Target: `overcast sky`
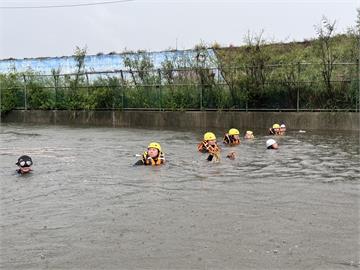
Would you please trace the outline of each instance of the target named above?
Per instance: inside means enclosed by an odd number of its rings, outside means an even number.
[[[128,2],[91,6],[37,9],[0,9],[0,59],[12,57],[17,58],[72,55],[76,46],[82,47],[87,46],[89,54],[116,52],[144,49],[154,51],[172,48],[184,49],[193,48],[197,43],[204,42],[211,45],[215,41],[223,46],[243,44],[244,35],[249,31],[257,33],[264,29],[264,36],[267,40],[288,42],[295,40],[302,41],[316,36],[314,25],[319,23],[323,15],[337,22],[337,32],[344,32],[349,27],[355,25],[356,15],[356,8],[360,7],[360,0],[349,1],[345,0],[331,1],[317,0],[299,1],[291,0],[284,1],[207,0],[135,0]],[[110,0],[34,1],[30,0],[26,1],[0,0],[0,7],[59,5],[106,2]]]

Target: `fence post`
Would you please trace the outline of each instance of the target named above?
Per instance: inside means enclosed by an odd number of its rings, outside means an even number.
[[[114,111],[115,107],[115,103],[116,91],[117,87],[115,83],[115,87],[111,87],[112,89],[112,111]],[[116,72],[115,75],[116,77]],[[110,88],[110,85],[109,86]]]
[[[0,125],[1,123],[1,115],[2,113],[1,114],[2,110],[2,97],[1,99],[2,95],[2,81],[0,78]]]
[[[246,91],[245,106],[245,111],[248,112],[248,105],[249,97],[250,93],[249,95],[250,90],[249,88],[249,84],[247,83],[245,91]],[[240,101],[239,104],[240,105]],[[240,106],[239,107],[240,110]]]
[[[360,112],[360,58],[359,60],[360,56],[360,51],[359,53],[359,58],[357,60],[357,76],[358,92],[358,97],[357,110],[355,111]]]
[[[120,70],[121,79],[122,91],[122,110],[124,110],[124,102],[125,88],[124,79],[123,70]]]
[[[54,81],[55,95],[55,109],[57,109],[57,102],[58,88],[58,81],[57,83],[58,78],[57,80],[55,73],[54,75]]]
[[[299,81],[301,70],[301,66],[299,61],[297,65],[298,78],[297,81],[298,79],[297,88],[297,112],[299,112],[300,108],[300,102],[299,104],[300,100],[300,86]]]
[[[88,74],[89,73],[85,72],[86,82],[87,95],[87,99],[89,96],[89,81]],[[80,90],[78,89],[77,89],[78,91]]]
[[[248,112],[248,103],[249,91],[247,88],[246,92],[246,96],[245,107],[245,111]]]
[[[299,94],[299,85],[297,88],[297,112],[299,112],[299,97],[300,99]]]
[[[199,52],[198,53],[196,57],[196,66],[197,76],[199,77],[200,81],[201,82],[197,82],[196,86],[197,88],[200,87],[200,92],[199,90],[200,98],[200,110],[203,110],[203,84],[201,76],[201,72],[203,71],[204,66],[205,56]],[[201,66],[198,65],[201,64]]]
[[[197,86],[198,84],[198,88],[200,86],[200,110],[203,110],[203,87],[202,82],[200,85],[198,82]]]
[[[27,87],[26,76],[27,75],[23,74],[24,86],[24,109],[27,110]]]
[[[161,77],[161,73],[160,69],[158,69],[159,81],[158,80],[159,94],[159,108],[160,112],[162,108],[162,85],[161,81],[162,81]]]

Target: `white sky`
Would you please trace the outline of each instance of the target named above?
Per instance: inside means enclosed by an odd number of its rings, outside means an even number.
[[[264,29],[264,35],[267,40],[278,41],[288,41],[308,39],[316,36],[314,25],[319,23],[323,15],[337,22],[337,32],[344,32],[349,27],[355,25],[356,15],[356,8],[360,7],[360,0],[316,1],[299,1],[292,0],[284,1],[253,1],[237,0],[230,1],[210,0],[162,0],[134,0],[130,2],[103,5],[80,7],[44,9],[0,9],[0,59],[11,57],[15,58],[72,55],[76,46],[82,47],[87,46],[89,54],[95,54],[99,52],[108,53],[112,51],[121,52],[125,49],[132,50],[144,49],[154,51],[158,51],[172,48],[185,49],[192,48],[201,41],[211,45],[215,41],[224,46],[242,44],[244,36],[248,31],[257,33]],[[9,6],[25,6],[71,4],[101,2],[106,2],[111,0],[34,1],[30,0],[24,1],[0,0],[0,7]]]

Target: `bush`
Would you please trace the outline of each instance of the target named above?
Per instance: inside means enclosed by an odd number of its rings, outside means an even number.
[[[15,108],[16,107],[21,107],[25,105],[20,102],[25,99],[22,99],[23,95],[22,90],[23,88],[20,75],[15,73],[11,73],[7,74],[0,74],[0,79],[1,101],[1,113],[5,113]]]
[[[101,74],[85,74],[85,59],[86,49],[77,48],[75,53],[76,73],[71,75],[60,75],[60,70],[52,70],[52,77],[44,76],[34,72],[0,74],[1,100],[1,111],[6,112],[16,107],[21,108],[25,107],[25,85],[28,109],[98,109],[127,108],[206,109],[279,109],[284,108],[295,109],[297,105],[297,93],[300,93],[300,109],[357,109],[359,104],[358,79],[358,70],[355,64],[359,44],[354,31],[347,34],[331,36],[331,49],[338,57],[331,70],[331,82],[324,80],[323,74],[324,68],[319,55],[319,45],[317,40],[275,44],[266,44],[261,37],[247,36],[247,46],[223,48],[215,45],[211,52],[201,43],[192,51],[186,51],[169,54],[164,53],[161,64],[161,70],[154,69],[153,59],[148,52],[129,53],[124,56],[124,63],[127,70],[108,76]],[[348,65],[340,65],[339,62],[352,62]],[[215,64],[218,68],[212,69]]]

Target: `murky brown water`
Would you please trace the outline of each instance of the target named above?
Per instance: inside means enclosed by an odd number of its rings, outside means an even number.
[[[285,137],[279,139],[280,151],[265,150],[266,136],[258,135],[254,141],[243,142],[236,150],[238,158],[233,161],[223,159],[219,164],[207,163],[204,156],[196,151],[196,144],[201,138],[202,131],[196,132],[101,128],[78,128],[54,126],[25,126],[2,124],[0,133],[1,227],[1,268],[6,269],[351,269],[359,266],[359,135],[352,133],[325,134],[309,132],[302,134],[291,132]],[[135,153],[141,153],[152,140],[161,141],[169,163],[162,167],[133,167]],[[34,162],[34,173],[21,177],[15,174],[15,162],[22,153],[32,155]]]

